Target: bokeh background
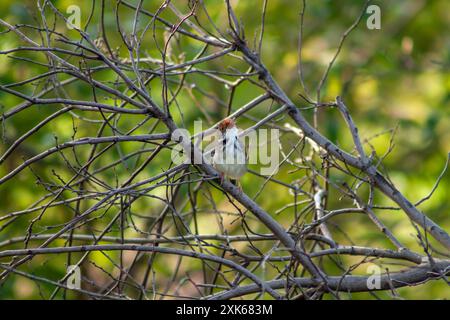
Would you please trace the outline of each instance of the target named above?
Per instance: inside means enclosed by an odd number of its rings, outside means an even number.
[[[363,16],[361,23],[348,37],[322,91],[322,102],[333,101],[337,95],[343,96],[363,139],[369,139],[379,156],[386,153],[392,140],[394,148],[382,162],[394,184],[414,203],[429,193],[444,168],[450,148],[450,2],[446,0],[390,1],[371,1],[381,7],[381,30],[369,30],[365,24],[368,15]],[[363,1],[320,1],[308,1],[304,19],[302,56],[306,86],[313,97],[323,73],[335,53],[342,35],[360,13]],[[299,106],[308,106],[299,94],[306,94],[300,84],[298,72],[298,50],[299,18],[303,1],[273,0],[268,2],[262,54],[262,60],[282,87]],[[211,125],[226,116],[226,107],[219,102],[228,100],[229,90],[224,86],[200,75],[188,75],[188,82],[197,84],[195,89],[182,91],[178,104],[192,106],[183,110],[183,116],[175,113],[177,123],[191,129],[194,120],[200,119]],[[56,136],[59,143],[70,140],[77,128],[76,137],[94,136],[100,126],[66,114],[58,118],[28,139],[0,167],[0,175],[4,176],[22,161],[54,145]],[[29,169],[0,187],[0,215],[25,209],[46,193]],[[389,243],[365,216],[345,215],[332,221],[352,236],[350,241],[345,233],[336,232],[336,239],[341,243],[391,248]],[[0,148],[1,154],[18,137],[51,113],[48,107],[38,106],[2,122]],[[52,286],[12,274],[0,288],[0,299],[46,299],[53,290]],[[446,230],[450,231],[450,175],[447,171],[431,198],[419,207]],[[43,72],[46,68],[0,55],[0,84],[18,82]],[[0,4],[0,17],[10,23],[34,23],[39,20],[35,1],[19,1],[2,0]],[[401,241],[419,252],[414,229],[404,213],[393,210],[379,211],[379,216]],[[319,129],[334,142],[347,149],[351,148],[351,139],[338,111],[319,113]],[[22,268],[27,272],[55,280],[65,275],[66,255],[47,257],[39,256]],[[262,1],[232,1],[245,29],[250,44],[260,28]],[[449,299],[449,286],[441,280],[429,282],[418,287],[404,288],[397,290],[401,297],[409,299]],[[271,184],[256,198],[259,205],[272,214],[294,199],[292,195],[279,185]],[[82,270],[91,278],[107,280],[107,276],[92,264],[113,270],[109,257],[117,257],[117,253],[104,254],[98,252],[89,254],[91,263]],[[0,242],[23,235],[30,221],[37,213],[22,217],[6,227],[8,220],[0,221]],[[66,165],[60,157],[55,156],[32,165],[36,174],[53,180],[52,169],[65,178]],[[63,207],[51,208],[36,226],[37,232],[45,232],[45,226],[55,226],[65,221],[71,213]],[[233,111],[263,92],[248,84],[243,84],[234,92]],[[222,0],[207,0],[207,6],[212,18],[223,31],[227,28],[225,11]],[[192,58],[199,51],[200,45],[189,39],[179,39],[180,45],[172,48],[174,57],[183,60],[182,55]],[[151,198],[144,198],[133,205],[132,211],[152,218],[161,208],[161,204]],[[143,159],[128,160],[116,166],[115,173],[106,172],[103,178],[124,180]],[[158,256],[154,267],[162,285],[171,279],[166,267],[176,264],[176,257]],[[201,233],[213,234],[218,232],[217,218],[203,211],[198,218],[198,229]],[[102,159],[99,167],[143,147],[129,142]],[[154,162],[138,179],[151,176],[166,168],[171,154],[167,152]],[[254,196],[264,181],[248,173],[242,180],[243,191]],[[230,58],[205,64],[205,69],[227,70],[228,65],[244,71],[244,67]],[[81,7],[83,13],[91,11],[92,1],[52,1],[63,13],[69,5],[75,4]],[[22,100],[0,91],[0,110],[4,112],[16,106]],[[18,38],[10,33],[0,34],[0,51],[20,45]],[[91,96],[89,88],[80,84],[73,84],[68,89],[72,97],[82,99]],[[194,277],[201,269],[201,262],[187,259],[183,270]],[[213,189],[213,194],[220,209],[233,211],[226,197]],[[277,180],[292,181],[305,173],[290,173],[286,167],[277,174]],[[233,222],[235,216],[225,216],[223,222],[230,234],[239,233],[239,225]],[[134,11],[122,10],[121,23],[130,30]],[[249,114],[255,118],[263,118],[271,107],[268,102],[264,107],[256,108]],[[124,130],[131,128],[139,119],[124,116],[118,125]],[[292,208],[288,208],[275,216],[282,223],[291,221]],[[150,56],[159,57],[149,33],[148,45],[144,49]],[[109,11],[105,19],[106,28],[115,29],[115,16]],[[338,195],[331,193],[329,207],[343,207]],[[89,32],[94,37],[99,34],[98,19],[94,17]],[[160,82],[151,86],[156,101],[160,102]],[[153,1],[144,4],[145,9],[154,12],[161,3]],[[377,193],[376,201],[381,207],[393,204]],[[244,129],[255,123],[242,117],[237,123]],[[58,30],[76,38],[76,32],[65,30],[64,23],[58,23]],[[111,37],[110,41],[121,53],[120,39]],[[376,294],[383,299],[395,298],[390,291]],[[351,294],[352,299],[374,298],[368,294]],[[175,22],[174,14],[165,11],[161,16]],[[110,73],[104,71],[99,78],[114,81]],[[255,230],[264,231],[257,221],[249,221]],[[80,158],[87,157],[88,148],[79,148]],[[283,145],[290,146],[293,136],[283,139]],[[346,178],[336,173],[331,179],[340,181]],[[18,243],[0,248],[19,248],[24,244]],[[96,227],[100,229],[106,223],[98,218]],[[361,267],[353,272],[366,275],[365,268]],[[44,56],[34,55],[36,61],[46,61]],[[181,1],[174,1],[180,9],[186,10]],[[194,290],[186,283],[186,295]],[[304,111],[308,118],[312,120],[312,111]],[[330,263],[329,273],[338,272]],[[131,228],[126,236],[137,236]],[[208,201],[200,195],[199,200],[207,205]],[[82,14],[81,22],[85,23],[88,17]],[[157,41],[164,41],[161,31]],[[31,95],[33,89],[29,87],[25,91]],[[392,271],[402,266],[389,266]],[[219,99],[210,99],[204,92]],[[278,119],[281,125],[288,119]],[[357,258],[345,258],[349,263]],[[64,240],[58,240],[57,244],[64,245]],[[189,191],[184,187],[182,192],[186,195]],[[21,56],[32,58],[28,53]]]

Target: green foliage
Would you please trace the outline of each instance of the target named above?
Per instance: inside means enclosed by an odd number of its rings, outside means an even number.
[[[322,91],[321,102],[333,101],[337,95],[343,96],[363,139],[368,139],[379,156],[388,152],[391,141],[395,147],[382,162],[392,181],[414,203],[431,191],[444,166],[450,147],[450,72],[449,0],[431,1],[375,1],[382,9],[382,30],[367,30],[364,20],[348,37]],[[302,53],[306,91],[301,88],[298,72],[298,38],[301,1],[268,1],[262,59],[282,87],[299,106],[309,107],[300,95],[310,94],[315,100],[318,83],[337,49],[341,35],[354,21],[361,9],[360,1],[307,1],[303,33]],[[88,112],[77,112],[78,118],[69,113],[63,114],[28,138],[25,143],[0,166],[0,177],[5,175],[28,158],[60,143],[83,137],[94,137],[100,129],[102,117]],[[72,176],[60,154],[55,154],[37,163],[0,187],[0,217],[9,212],[26,209],[47,193],[43,185],[37,185],[36,175],[47,181],[57,181],[56,173],[65,182]],[[226,116],[229,89],[206,77],[192,72],[185,80],[192,85],[192,90],[183,89],[177,99],[178,105],[191,107],[180,113],[174,105],[173,117],[176,123],[192,131],[194,120],[201,119],[211,125]],[[283,206],[294,201],[294,196],[272,181],[260,192],[258,187],[264,183],[264,178],[247,175],[242,180],[242,188],[281,223],[288,225],[295,210],[292,206],[275,214]],[[113,147],[111,152],[92,164],[95,171],[115,162],[114,170],[105,170],[102,180],[124,182],[138,165],[143,163],[150,152],[124,160],[119,159],[145,148],[153,149],[155,145],[127,142]],[[388,248],[392,246],[365,215],[344,216],[334,219],[337,242],[351,244],[346,234],[338,230],[351,230],[351,238],[356,244]],[[46,105],[34,107],[2,123],[0,150],[2,155],[12,142],[51,114],[59,105]],[[36,64],[0,56],[0,85],[21,81],[47,71],[39,64],[47,61],[44,54],[25,54],[15,53],[11,55],[32,59]],[[446,230],[450,229],[449,173],[447,171],[432,197],[419,208]],[[55,287],[13,275],[0,289],[0,298],[48,298]],[[332,141],[350,152],[353,143],[339,112],[319,112],[318,128]],[[261,23],[262,1],[235,1],[237,14],[243,23],[247,40],[253,46],[252,39],[258,39]],[[420,252],[415,230],[401,211],[380,212],[380,218],[398,237],[400,241]],[[20,2],[5,0],[0,3],[0,17],[10,23],[27,23],[32,19],[40,19],[33,1]],[[219,233],[216,221],[223,219],[229,233],[241,234],[244,226],[235,221],[236,214],[219,216],[210,212],[198,212],[198,224],[190,225],[205,234]],[[57,280],[64,276],[67,254],[43,260],[37,258],[23,269],[36,275]],[[398,294],[408,299],[450,299],[448,285],[443,281],[436,281],[417,288],[401,288]],[[154,197],[165,196],[165,188],[158,188],[136,201],[128,211],[131,216],[143,215],[151,222],[161,210],[162,203]],[[68,207],[48,208],[33,229],[43,233],[51,231],[44,228],[69,222],[74,213]],[[203,49],[202,44],[185,37],[175,40],[171,48],[171,60],[180,62],[191,59]],[[23,236],[30,222],[40,211],[18,217],[11,226],[6,226],[8,220],[0,222],[0,242],[19,236]],[[236,210],[219,190],[211,187],[196,194],[199,207],[210,205],[207,197],[213,197],[221,210],[229,212]],[[248,83],[243,83],[234,93],[232,112],[263,92]],[[203,69],[246,72],[247,64],[226,56],[220,66],[216,60],[200,64]],[[114,269],[110,262],[118,253],[95,253],[89,254],[89,260],[99,267],[86,267],[91,277],[102,267],[111,273]],[[138,178],[143,180],[167,170],[170,162],[170,152],[164,151]],[[104,25],[111,36],[111,47],[125,57],[127,53],[117,34],[114,14],[108,10]],[[207,1],[208,12],[221,30],[228,28],[222,0]],[[168,282],[178,260],[174,255],[160,260],[159,254],[153,269]],[[61,152],[69,161],[83,164],[89,159],[90,145]],[[65,87],[73,99],[93,99],[90,86],[76,82]],[[95,230],[102,230],[115,213],[106,206],[94,214]],[[117,124],[123,133],[136,126],[146,116],[122,115]],[[0,90],[0,112],[9,111],[23,101]],[[274,178],[292,183],[307,174],[301,170],[294,172],[283,168]],[[147,56],[160,59],[160,54],[149,32],[142,51]],[[201,274],[202,261],[186,258],[183,271],[196,275]],[[134,11],[122,8],[119,16],[127,33],[131,31]],[[12,33],[1,35],[0,50],[16,47],[19,40]],[[162,105],[161,82],[154,81],[150,87],[151,96],[157,104]],[[331,209],[350,205],[336,193],[331,192],[328,205]],[[266,102],[248,114],[255,118],[263,118],[273,106]],[[119,81],[110,69],[96,73],[98,81]],[[87,31],[95,39],[100,31],[98,15],[94,14],[93,21]],[[268,231],[257,221],[249,218],[249,226],[254,232],[263,233]],[[323,259],[324,268],[332,274],[342,272],[327,259]],[[351,181],[343,175],[333,174],[329,179],[338,184]],[[153,13],[161,4],[150,0],[142,6]],[[393,204],[377,193],[374,198],[380,207]],[[178,18],[166,9],[160,16],[174,23]],[[238,123],[243,129],[254,125],[254,120],[242,118]],[[297,142],[289,138],[282,138],[282,146],[288,150]],[[148,134],[153,125],[148,124],[138,129],[134,134]],[[54,1],[63,13],[71,1]],[[83,13],[90,11],[91,3],[78,1]],[[372,298],[368,293],[344,296],[356,299]],[[181,199],[187,199],[192,190],[181,187]],[[157,32],[156,40],[161,48],[164,44],[163,32]],[[200,13],[197,18],[207,27],[208,18]],[[265,276],[268,280],[278,275],[273,268]],[[37,87],[29,86],[22,93],[31,95]],[[119,228],[115,225],[109,235],[120,236]],[[304,113],[308,120],[313,120],[313,112],[305,109]],[[68,200],[76,195],[65,191],[61,197]],[[393,297],[388,291],[378,295],[386,300]],[[354,274],[366,274],[364,263]],[[129,237],[143,236],[131,230],[126,230]],[[164,132],[164,127],[158,123],[153,132]],[[188,10],[180,1],[174,1],[184,12]],[[144,28],[149,19],[142,19],[138,28]],[[55,25],[60,32],[66,32],[64,24]],[[177,83],[170,83],[169,90],[177,91]],[[104,99],[102,103],[114,105],[113,99]],[[67,31],[68,36],[77,37],[76,31]],[[50,22],[55,18],[49,12],[45,13]],[[96,201],[83,203],[85,210]],[[193,210],[192,204],[187,203],[185,211]],[[7,248],[22,248],[22,242]],[[113,131],[106,126],[107,135],[114,135]],[[83,14],[81,23],[86,23],[88,16]],[[304,218],[308,223],[312,217],[307,214]],[[117,90],[123,90],[127,87],[121,84]],[[347,263],[361,261],[357,257]],[[207,47],[206,54],[215,52]]]

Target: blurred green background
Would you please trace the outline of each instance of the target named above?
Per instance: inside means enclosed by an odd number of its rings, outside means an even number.
[[[381,7],[381,30],[367,30],[365,14],[360,24],[348,37],[322,91],[322,102],[333,101],[337,95],[343,96],[363,139],[369,139],[379,156],[387,153],[392,138],[394,149],[384,160],[383,164],[396,186],[414,203],[429,193],[445,165],[450,146],[450,2],[446,0],[422,1],[385,1],[371,1]],[[364,1],[321,1],[308,1],[304,21],[302,54],[306,87],[313,98],[323,73],[336,51],[341,36],[360,13]],[[268,0],[262,55],[262,60],[282,87],[299,106],[307,106],[298,94],[305,94],[298,80],[298,38],[301,1]],[[180,106],[193,106],[183,110],[183,117],[174,110],[177,124],[192,129],[193,120],[201,119],[210,125],[226,116],[226,107],[219,102],[228,100],[229,92],[225,86],[200,75],[188,75],[187,82],[196,84],[196,89],[182,91],[178,99]],[[0,176],[5,175],[27,158],[54,145],[56,136],[59,143],[70,140],[77,127],[76,138],[95,135],[101,124],[84,121],[65,114],[33,135],[0,166]],[[29,169],[0,187],[0,215],[25,209],[48,192],[35,184],[36,178]],[[348,231],[354,244],[392,248],[366,216],[346,215],[333,220],[340,228]],[[2,123],[0,149],[2,154],[14,140],[53,112],[47,107],[36,106]],[[450,175],[447,171],[431,199],[421,204],[420,209],[446,230],[450,232]],[[13,275],[0,287],[0,299],[48,297],[52,290],[51,286]],[[0,84],[22,81],[43,72],[46,68],[0,55]],[[11,24],[32,23],[40,19],[35,1],[5,1],[0,1],[0,17]],[[423,253],[415,238],[415,230],[401,211],[379,211],[379,217],[401,241],[418,252]],[[319,130],[348,151],[353,144],[339,113],[334,111],[319,113]],[[262,1],[232,1],[243,24],[248,42],[252,45],[260,29]],[[37,257],[23,268],[28,272],[56,280],[64,275],[66,256]],[[441,279],[416,287],[398,289],[399,294],[406,299],[449,299],[449,286]],[[284,205],[293,201],[292,195],[278,185],[272,184],[258,196],[257,203],[272,214]],[[34,172],[51,180],[53,169],[66,180],[71,176],[60,157],[54,156],[33,165]],[[181,38],[172,49],[173,61],[194,57],[203,46],[191,39]],[[70,219],[71,212],[63,207],[48,209],[43,220],[37,224],[36,230],[44,232],[46,226],[59,224]],[[239,86],[234,95],[233,111],[263,92],[248,83]],[[32,216],[25,216],[0,231],[0,242],[24,234]],[[103,178],[124,181],[142,159],[125,161],[113,171],[105,171]],[[223,0],[207,0],[207,6],[212,18],[223,31],[227,28]],[[131,211],[149,215],[156,214],[162,205],[154,199],[144,198],[135,202]],[[142,147],[135,143],[126,143],[95,165],[99,168]],[[92,1],[52,1],[63,13],[70,4],[80,5],[82,14],[81,22],[86,24]],[[225,58],[204,64],[204,68],[229,71],[227,64],[242,71],[246,70],[245,64]],[[170,152],[165,152],[138,179],[147,178],[167,168]],[[247,173],[242,180],[243,190],[254,196],[263,180]],[[175,257],[164,257],[156,261],[155,270],[164,275],[158,280],[163,283],[171,277],[165,266],[175,264]],[[66,89],[73,98],[90,99],[91,93],[88,86],[75,83]],[[200,233],[213,234],[218,232],[217,224],[211,224],[211,215],[198,215]],[[113,49],[120,46],[120,39],[114,35],[115,16],[107,7],[106,23]],[[0,108],[3,113],[20,103],[20,99],[0,91]],[[11,33],[0,34],[0,51],[20,45],[19,39]],[[123,115],[118,124],[124,132],[144,118]],[[132,27],[133,11],[122,9],[121,22],[128,32]],[[144,51],[151,56],[160,58],[149,31]],[[91,253],[90,260],[107,268],[112,268],[102,253]],[[251,115],[259,119],[265,116],[270,107],[268,103],[251,111]],[[226,197],[216,192],[214,196],[222,209],[233,211]],[[186,270],[194,274],[202,268],[200,262],[187,259]],[[277,220],[287,225],[292,219],[292,208],[276,216]],[[285,168],[275,178],[288,182],[298,179]],[[160,82],[151,85],[152,96],[161,105]],[[99,35],[98,18],[94,17],[88,31],[94,38]],[[117,80],[110,71],[99,72],[97,79],[107,81]],[[146,10],[154,12],[162,3],[152,1],[143,3]],[[239,233],[239,226],[230,224],[234,217],[226,217],[230,234]],[[331,194],[329,207],[341,207],[338,194]],[[56,29],[79,40],[75,31],[67,31],[60,21]],[[91,277],[105,277],[97,268],[85,268]],[[77,148],[80,159],[86,159],[89,147]],[[378,193],[376,199],[378,205],[393,205]],[[351,244],[344,234],[335,233],[340,244]],[[242,119],[237,122],[243,129],[255,123],[248,119]],[[177,21],[174,15],[164,10],[161,16],[171,21]],[[182,13],[188,10],[182,1],[174,1]],[[256,221],[249,221],[256,231],[265,232]],[[373,298],[368,294],[352,294],[352,298]],[[393,298],[390,292],[377,293],[381,298]],[[136,134],[148,132],[150,125],[137,130]],[[163,44],[163,32],[159,31],[156,40]],[[45,61],[44,54],[32,56],[38,61]],[[353,272],[365,275],[365,268],[361,267]],[[208,99],[200,90],[221,100]],[[34,87],[28,86],[24,92],[31,95]],[[97,219],[96,229],[107,224]],[[343,261],[356,263],[358,258],[347,258]],[[287,138],[282,143],[288,147],[293,142]],[[208,201],[199,194],[199,201],[207,205]],[[331,178],[337,181],[345,177],[337,174]],[[127,236],[137,236],[133,230],[128,230]],[[339,271],[330,265],[328,271],[332,273]],[[164,132],[163,126],[159,125],[155,132]],[[312,112],[305,111],[307,117],[312,120]],[[200,15],[199,20],[207,23],[206,17]],[[82,114],[99,120],[100,116]],[[21,248],[19,243],[7,248]],[[121,46],[118,51],[126,56]],[[164,194],[163,188],[155,193]],[[7,221],[0,221],[0,226],[5,225]],[[32,58],[28,53],[20,56]]]

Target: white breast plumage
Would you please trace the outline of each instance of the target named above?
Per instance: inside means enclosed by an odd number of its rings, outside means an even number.
[[[215,168],[226,176],[233,179],[238,179],[245,174],[246,170],[246,158],[242,143],[241,142],[238,137],[238,129],[234,127],[227,130],[226,131],[225,135],[223,135],[223,139],[219,140],[216,146],[214,155],[213,162]]]

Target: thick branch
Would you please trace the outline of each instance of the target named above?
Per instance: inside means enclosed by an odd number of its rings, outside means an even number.
[[[450,260],[441,260],[436,262],[435,269],[431,268],[428,264],[415,267],[402,271],[394,273],[385,273],[380,275],[380,287],[373,289],[373,291],[388,290],[395,288],[399,288],[407,286],[413,286],[421,284],[432,279],[437,279],[443,276],[450,274]],[[366,292],[371,291],[368,287],[369,276],[346,276],[344,277],[334,276],[328,278],[328,285],[332,290],[344,292]],[[253,285],[249,285],[240,287],[227,291],[215,294],[210,296],[206,299],[213,300],[230,299],[258,292],[260,287]],[[284,279],[270,281],[266,283],[273,289],[279,289],[291,286],[297,286],[303,288],[313,288],[317,285],[308,278],[294,278],[288,282]]]
[[[449,250],[450,248],[450,237],[448,233],[421,212],[408,200],[390,183],[379,173],[374,165],[366,164],[364,161],[353,156],[341,149],[311,126],[308,122],[302,115],[299,110],[277,83],[255,53],[253,53],[241,39],[235,39],[238,49],[243,53],[247,60],[255,69],[259,71],[262,79],[267,86],[273,93],[279,102],[288,106],[288,112],[291,117],[303,131],[305,135],[314,141],[331,155],[351,166],[361,170],[367,174],[374,182],[376,186],[386,195],[400,206],[408,216],[412,220],[421,226],[426,230],[438,241]]]

